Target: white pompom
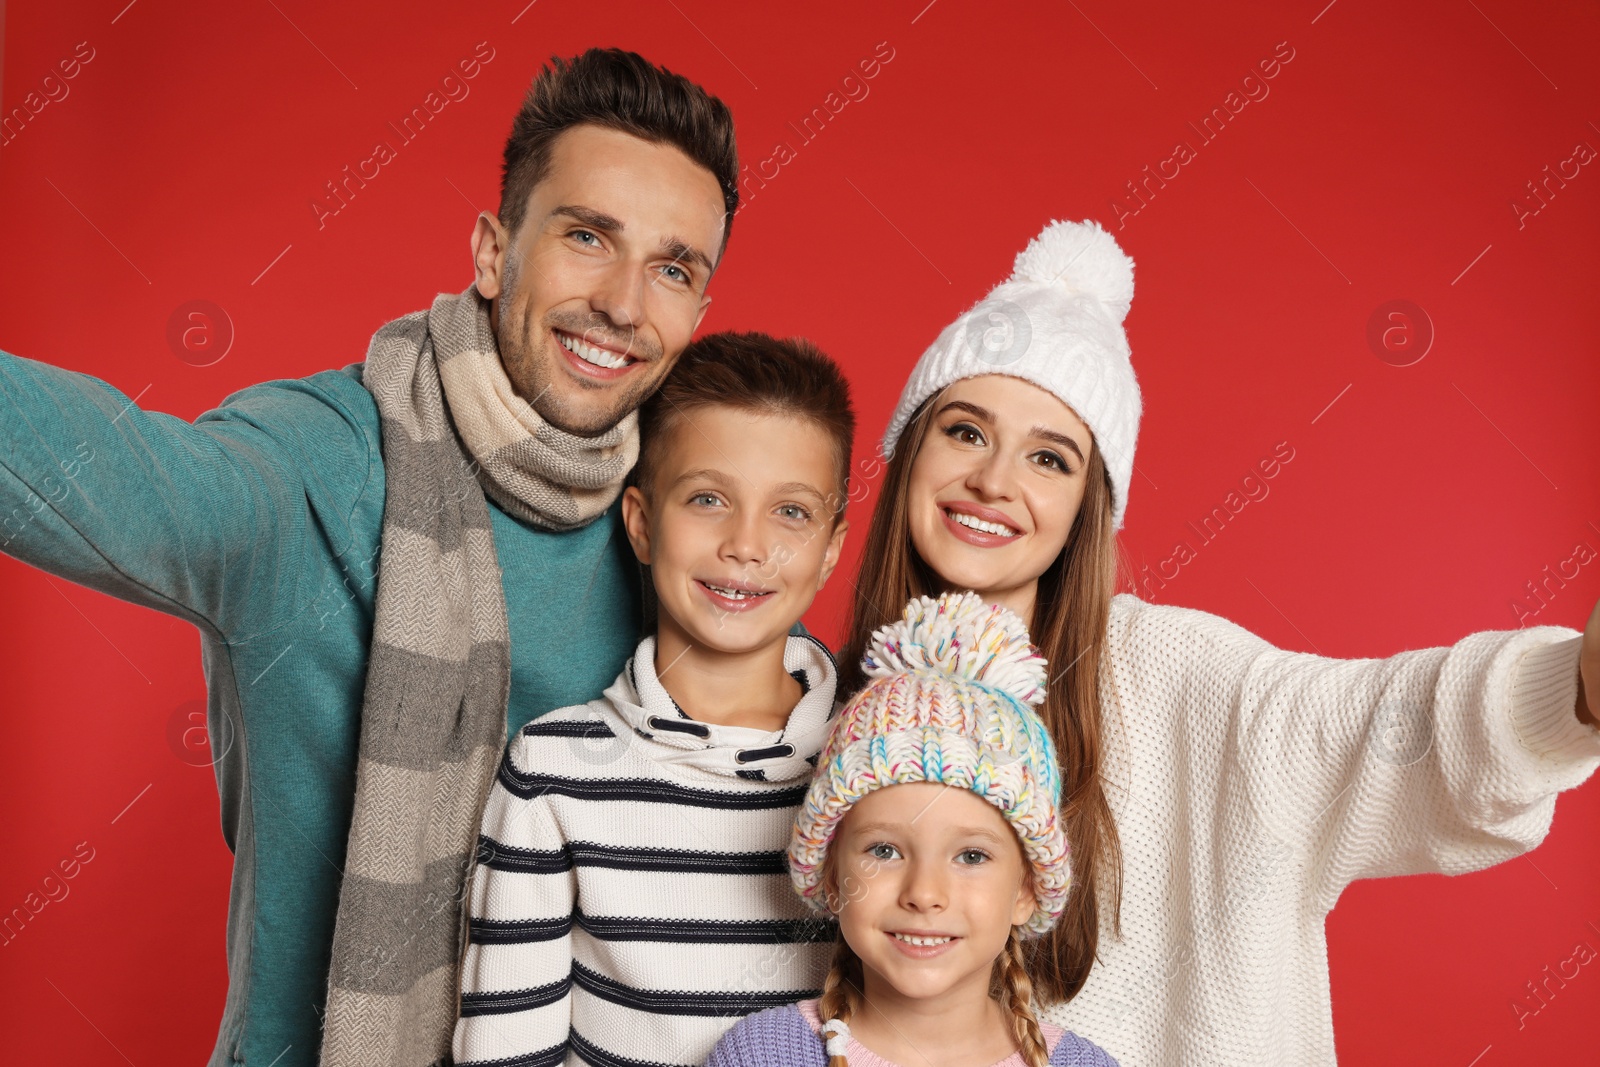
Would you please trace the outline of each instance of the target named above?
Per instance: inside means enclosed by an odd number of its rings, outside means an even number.
[[[1031,645],[1026,627],[1015,613],[1000,605],[987,604],[975,592],[943,593],[937,600],[924,596],[908,602],[901,619],[877,629],[862,659],[863,672],[869,677],[882,677],[909,670],[932,670],[971,680],[1004,691],[1023,704],[1037,705],[1044,700],[1047,662]]]
[[[1011,281],[1063,285],[1071,295],[1084,294],[1090,295],[1112,309],[1119,323],[1126,317],[1133,297],[1133,262],[1121,249],[1114,238],[1092,219],[1081,223],[1057,221],[1051,223],[1017,256]]]

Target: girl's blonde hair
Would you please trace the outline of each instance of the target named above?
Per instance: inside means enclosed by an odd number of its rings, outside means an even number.
[[[1081,989],[1095,960],[1102,908],[1109,903],[1114,931],[1119,929],[1122,865],[1118,835],[1101,774],[1105,739],[1099,680],[1106,631],[1118,574],[1110,478],[1098,445],[1090,443],[1083,500],[1063,551],[1039,578],[1030,632],[1034,644],[1053,667],[1040,715],[1054,741],[1061,764],[1062,814],[1073,863],[1073,888],[1061,918],[1045,937],[1030,940],[1020,948],[1035,992],[1043,1003],[1066,1002]],[[839,658],[841,699],[849,697],[865,683],[859,663],[875,629],[895,619],[908,599],[940,593],[940,579],[915,551],[909,525],[910,472],[938,407],[939,393],[917,408],[888,463],[861,557],[871,565],[861,568],[846,647]]]

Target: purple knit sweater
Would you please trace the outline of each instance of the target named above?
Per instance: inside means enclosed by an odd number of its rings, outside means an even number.
[[[814,1031],[794,1004],[760,1011],[744,1018],[720,1039],[707,1061],[706,1067],[826,1067],[828,1059],[822,1037]],[[1063,1034],[1047,1061],[1053,1067],[1118,1067],[1117,1061],[1095,1044],[1069,1031]]]

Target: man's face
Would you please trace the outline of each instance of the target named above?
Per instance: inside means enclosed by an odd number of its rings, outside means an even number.
[[[592,437],[613,427],[653,392],[689,341],[710,302],[705,290],[722,241],[725,207],[722,191],[713,175],[674,146],[651,143],[625,133],[588,125],[565,130],[553,143],[548,174],[531,192],[526,215],[517,234],[508,236],[488,212],[480,216],[474,238],[478,290],[493,302],[493,320],[502,363],[516,391],[551,425],[571,433]]]

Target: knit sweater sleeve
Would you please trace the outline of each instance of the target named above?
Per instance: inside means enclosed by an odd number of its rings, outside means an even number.
[[[811,1029],[793,1004],[757,1012],[742,1019],[717,1042],[706,1062],[706,1067],[825,1067],[827,1060],[822,1040]]]
[[[1569,628],[1547,626],[1472,634],[1449,646],[1402,652],[1386,658],[1342,660],[1282,650],[1225,619],[1192,609],[1146,604],[1124,594],[1113,620],[1110,660],[1117,707],[1132,729],[1150,717],[1165,718],[1178,762],[1215,790],[1214,823],[1201,833],[1266,837],[1274,843],[1260,854],[1292,859],[1302,885],[1327,910],[1353,879],[1424,872],[1461,873],[1500,863],[1538,845],[1550,828],[1556,793],[1583,783],[1600,763],[1600,731],[1576,720],[1579,635]]]
[[[1051,1051],[1048,1061],[1049,1067],[1119,1067],[1118,1061],[1098,1045],[1068,1030]]]
[[[542,791],[526,797],[513,790],[508,770],[529,771],[531,740],[524,730],[511,739],[487,801],[481,823],[476,870],[471,879],[468,944],[462,964],[460,1014],[453,1037],[453,1059],[459,1065],[518,1062],[559,1063],[571,1029],[572,929],[577,880],[549,794]]]
[[[323,538],[334,555],[351,549],[351,516],[363,497],[381,507],[382,487],[376,410],[354,369],[250,386],[191,422],[147,410],[101,379],[0,352],[0,552],[97,590],[201,624],[236,640],[283,624],[323,594],[301,587],[312,540]]]

